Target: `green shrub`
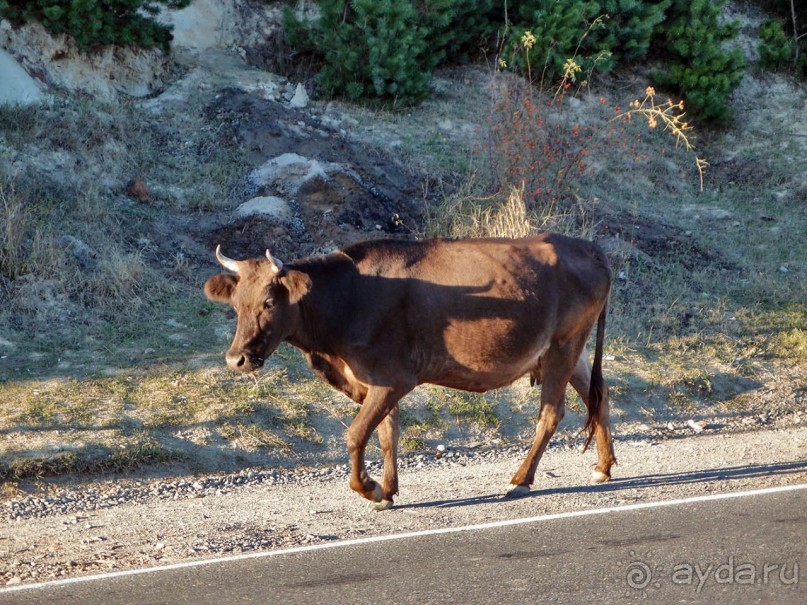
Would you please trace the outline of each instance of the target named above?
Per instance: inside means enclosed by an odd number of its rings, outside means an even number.
[[[653,44],[668,68],[656,77],[657,84],[674,89],[686,99],[689,112],[694,117],[722,122],[728,118],[727,97],[740,80],[745,66],[740,49],[726,50],[722,45],[737,35],[737,25],[718,23],[718,16],[726,1],[688,0],[525,0],[517,3],[500,0],[318,0],[321,15],[315,23],[303,23],[294,18],[291,9],[286,10],[286,28],[290,44],[298,51],[306,51],[320,61],[318,80],[327,95],[341,95],[353,99],[381,99],[398,104],[418,103],[428,95],[430,76],[437,65],[467,56],[472,49],[498,45],[502,63],[535,81],[549,85],[579,72],[607,71],[620,63],[642,61]]]
[[[639,61],[647,55],[652,39],[658,27],[665,19],[665,12],[670,6],[671,0],[650,1],[638,0],[600,0],[599,5],[599,13],[608,17],[604,22],[604,27],[592,32],[590,44],[611,53],[611,61],[607,64],[599,64],[598,69],[602,70],[607,69],[621,62],[630,62]]]
[[[504,56],[507,64],[524,72],[530,79],[548,82],[559,80],[565,73],[564,65],[568,59],[575,57],[578,63],[586,67],[584,57],[578,55],[578,48],[593,21],[599,16],[599,6],[597,2],[582,0],[559,2],[552,0],[531,0],[517,5],[512,16],[512,27],[508,29]]]
[[[428,49],[429,59],[427,63],[433,67],[449,61],[456,61],[466,58],[480,42],[495,31],[497,26],[489,19],[494,0],[411,0]]]
[[[598,71],[607,72],[621,62],[642,60],[646,55],[656,28],[664,19],[671,0],[648,2],[640,0],[613,0],[558,2],[551,0],[532,0],[518,4],[512,15],[511,29],[508,36],[508,63],[533,75],[540,73],[544,82],[556,81],[564,77],[566,61],[573,57],[584,71],[589,71],[596,65]],[[523,52],[523,45],[518,45],[527,30],[535,36],[535,43],[527,54]]]
[[[151,47],[157,46],[167,50],[171,40],[170,27],[155,22],[153,18],[159,11],[158,3],[169,8],[181,8],[188,5],[191,0],[0,0],[0,16],[17,25],[38,20],[49,32],[56,34],[67,34],[73,38],[80,49],[87,50],[100,46],[111,45]]]
[[[405,104],[419,101],[427,96],[429,80],[435,62],[428,51],[425,28],[419,23],[418,15],[410,0],[330,0],[320,2],[320,17],[315,23],[303,23],[295,19],[290,10],[286,10],[286,25],[292,46],[311,50],[320,55],[323,63],[318,75],[319,83],[328,95],[344,95],[353,100],[372,97],[392,99]]]
[[[761,25],[759,33],[760,39],[759,51],[760,53],[760,63],[762,67],[775,70],[780,70],[786,67],[788,63],[793,57],[793,40],[786,36],[784,29],[780,21],[772,19],[765,22]]]
[[[285,27],[289,42],[296,50],[312,52],[321,62],[317,79],[327,95],[342,95],[354,100],[361,98],[392,100],[396,104],[414,104],[428,96],[430,78],[435,67],[449,58],[455,60],[466,55],[471,47],[491,29],[489,18],[493,0],[325,0],[319,0],[320,18],[314,23],[300,22],[289,8],[284,13]]]
[[[658,85],[676,89],[685,98],[688,113],[692,116],[703,120],[724,123],[728,120],[730,112],[727,102],[730,94],[742,78],[746,65],[740,48],[724,49],[724,44],[736,37],[738,30],[737,22],[722,24],[717,19],[727,0],[674,0],[667,27],[659,43],[666,56],[667,70],[656,74],[655,80]]]
[[[796,72],[803,77],[807,77],[807,0],[756,0],[762,9],[779,17],[785,37],[791,41],[791,54],[788,59],[796,68]],[[761,28],[760,35],[763,40],[762,44],[765,45],[764,36],[773,34],[769,29],[766,33]]]

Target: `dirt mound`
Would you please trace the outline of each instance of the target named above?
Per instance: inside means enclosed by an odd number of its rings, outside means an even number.
[[[279,196],[288,202],[293,216],[284,219],[260,215],[241,217],[221,217],[221,222],[199,236],[213,246],[222,242],[231,256],[253,256],[268,247],[277,255],[292,258],[319,253],[368,237],[406,237],[420,230],[422,202],[419,185],[420,177],[384,152],[353,143],[311,114],[234,89],[226,89],[204,111],[208,120],[218,125],[221,144],[237,148],[256,168],[293,151],[300,160],[338,167],[327,174],[320,172],[293,185],[284,177],[264,182],[247,178],[243,193],[244,201],[254,196]]]

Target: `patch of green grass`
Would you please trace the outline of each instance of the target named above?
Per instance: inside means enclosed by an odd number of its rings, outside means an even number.
[[[500,421],[495,412],[490,402],[482,395],[478,393],[469,393],[458,391],[447,392],[446,400],[448,412],[453,416],[458,424],[463,424],[467,423],[482,429],[498,427]]]
[[[427,449],[427,445],[425,440],[415,436],[406,431],[401,435],[399,443],[400,450],[405,453],[418,452]]]
[[[799,328],[794,328],[774,335],[771,339],[766,349],[769,354],[780,358],[803,362],[807,362],[807,330]]]

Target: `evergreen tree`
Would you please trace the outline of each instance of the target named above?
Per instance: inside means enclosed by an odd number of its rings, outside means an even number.
[[[699,118],[724,123],[729,117],[728,97],[743,77],[745,62],[740,48],[724,49],[724,44],[737,36],[738,23],[720,24],[718,17],[727,0],[674,0],[671,9],[671,19],[660,43],[667,55],[668,70],[655,75],[658,85],[677,89],[684,97],[690,114]]]
[[[133,45],[147,47],[158,46],[166,49],[170,46],[171,34],[170,27],[159,24],[152,19],[159,11],[159,4],[172,8],[181,8],[188,5],[191,0],[0,0],[0,17],[5,18],[15,25],[31,21],[38,21],[49,31],[55,34],[68,34],[73,38],[79,48],[87,50],[95,47],[115,44],[127,46]]]
[[[351,99],[368,98],[391,99],[396,103],[409,104],[419,102],[428,95],[430,78],[434,68],[450,55],[455,57],[483,32],[487,22],[483,16],[493,1],[451,0],[319,0],[320,16],[314,24],[298,22],[289,9],[284,14],[290,43],[297,49],[308,49],[319,56],[323,62],[317,78],[328,95],[344,95]]]
[[[534,79],[550,82],[563,76],[565,63],[569,58],[577,57],[579,63],[584,62],[583,56],[578,58],[578,48],[592,22],[599,14],[599,7],[597,2],[585,0],[577,0],[565,2],[557,2],[553,0],[531,0],[526,2],[518,3],[509,16],[514,21],[508,37],[509,53],[508,64],[519,67]],[[531,33],[534,39],[527,49],[522,41],[527,32]]]
[[[599,15],[607,15],[602,28],[592,31],[588,45],[595,49],[611,52],[609,63],[599,65],[597,69],[606,70],[619,63],[639,61],[646,56],[656,30],[665,18],[665,12],[671,4],[671,0],[648,1],[638,0],[599,0]]]
[[[787,36],[780,21],[773,19],[767,21],[761,25],[759,33],[760,39],[759,49],[760,55],[760,63],[763,67],[775,70],[781,70],[787,66],[794,56],[794,46],[793,39]]]

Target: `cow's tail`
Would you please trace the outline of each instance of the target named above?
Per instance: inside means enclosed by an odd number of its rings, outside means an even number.
[[[593,438],[602,406],[607,404],[608,391],[602,375],[602,363],[608,303],[607,298],[598,319],[597,326],[595,351],[590,380],[588,414],[587,420],[584,429],[588,434],[584,445],[583,452],[587,449]]]

